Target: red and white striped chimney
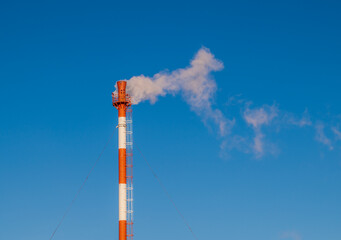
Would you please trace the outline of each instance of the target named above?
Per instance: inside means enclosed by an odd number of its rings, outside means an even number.
[[[117,81],[117,94],[113,94],[113,104],[118,110],[118,145],[119,151],[118,149],[119,172],[119,240],[127,240],[127,189],[126,166],[126,129],[127,125],[126,118],[126,113],[127,109],[131,104],[130,100],[126,93],[126,81]]]

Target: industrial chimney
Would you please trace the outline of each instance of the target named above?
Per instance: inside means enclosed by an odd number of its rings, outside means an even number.
[[[133,240],[133,213],[132,204],[133,200],[132,167],[132,121],[131,98],[126,92],[126,81],[117,81],[117,92],[112,93],[112,101],[113,105],[118,111],[118,154],[119,198],[119,240]]]

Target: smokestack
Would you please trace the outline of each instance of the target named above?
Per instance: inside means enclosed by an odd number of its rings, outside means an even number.
[[[127,155],[126,151],[127,141],[127,126],[126,115],[128,107],[132,105],[131,104],[130,98],[126,93],[126,81],[117,81],[117,92],[114,92],[112,96],[113,98],[113,105],[118,111],[118,151],[119,173],[119,240],[127,240],[127,158],[126,160]]]

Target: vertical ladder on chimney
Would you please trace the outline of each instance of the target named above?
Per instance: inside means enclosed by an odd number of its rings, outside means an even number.
[[[127,240],[133,240],[133,186],[133,129],[132,114],[132,110],[131,106],[127,109],[126,114],[126,137],[127,135],[126,144],[126,164],[127,191]]]

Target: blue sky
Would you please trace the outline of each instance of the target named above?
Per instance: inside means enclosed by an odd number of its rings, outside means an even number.
[[[341,51],[340,3],[336,1],[240,1],[236,2],[208,1],[131,1],[127,2],[91,1],[10,1],[0,5],[0,196],[0,239],[12,240],[23,239],[42,240],[48,238],[117,124],[117,112],[111,105],[111,93],[114,89],[115,81],[141,75],[150,76],[167,69],[171,71],[188,66],[198,50],[204,46],[225,65],[223,70],[211,73],[218,87],[212,100],[212,109],[219,109],[225,118],[235,122],[229,133],[222,136],[218,134],[214,123],[204,123],[202,118],[192,111],[181,94],[160,97],[156,103],[142,102],[134,107],[134,140],[159,176],[190,224],[199,239],[270,240],[339,240],[341,236],[341,150],[341,141],[338,133],[341,129],[340,79]],[[117,239],[117,133],[54,239]],[[135,151],[135,239],[192,239],[191,235],[146,166],[139,154]],[[255,137],[259,135],[263,145],[261,154],[255,150]]]

